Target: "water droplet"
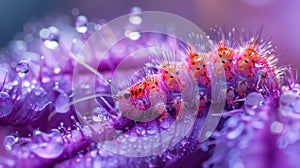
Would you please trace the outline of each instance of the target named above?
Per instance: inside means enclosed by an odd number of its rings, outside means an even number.
[[[68,95],[64,93],[61,93],[57,98],[55,102],[55,108],[56,112],[61,113],[65,113],[69,111],[70,107],[71,106],[67,105],[70,101],[70,99]]]
[[[58,29],[56,27],[52,26],[48,28],[41,29],[39,34],[43,41],[44,41],[44,45],[48,48],[51,49],[55,49],[57,48],[59,44],[59,40]]]
[[[97,154],[97,150],[94,150],[90,152],[91,157],[95,158],[96,157],[98,153]]]
[[[245,106],[247,110],[247,112],[253,113],[253,110],[262,106],[264,102],[265,101],[263,96],[259,93],[253,92],[248,95],[247,96],[245,102]]]
[[[82,15],[81,15],[79,16],[78,16],[75,23],[76,29],[77,32],[82,33],[86,33],[87,29],[87,25],[88,21],[87,17],[86,17]]]
[[[279,102],[280,102],[280,106],[287,106],[296,101],[299,97],[298,95],[290,91],[287,91],[283,93],[280,97]]]
[[[140,32],[138,31],[131,31],[127,30],[125,33],[125,36],[134,41],[139,39],[141,36]]]
[[[142,127],[137,127],[136,130],[137,133],[141,135],[145,135],[146,132],[144,128]]]
[[[54,73],[57,74],[61,72],[61,68],[57,67],[59,68],[55,68],[54,71]]]
[[[139,16],[131,16],[129,19],[130,22],[135,25],[138,25],[142,23],[142,18]]]
[[[45,40],[44,43],[47,48],[52,49],[56,49],[58,46],[58,41],[54,40]]]
[[[140,7],[134,6],[136,7],[132,7],[131,12],[131,14],[136,14],[134,15],[139,14],[142,12],[142,11]]]
[[[181,142],[181,146],[185,146],[186,145],[188,141],[186,139],[182,139],[184,140],[181,140],[180,144]]]
[[[208,145],[204,143],[203,142],[200,146],[200,149],[205,152],[207,152],[209,149]]]
[[[13,102],[10,97],[6,92],[0,92],[0,118],[7,116],[13,111],[14,105],[13,107]]]
[[[33,92],[36,96],[40,96],[46,94],[46,93],[43,87],[38,86],[34,88]]]
[[[63,142],[62,137],[59,132],[58,130],[53,130],[52,132],[48,134],[38,131],[34,133],[34,137],[31,139],[33,140],[31,145],[30,147],[32,152],[39,156],[40,157],[49,159],[54,158],[56,158],[62,154],[63,150]]]
[[[283,132],[284,128],[284,124],[280,122],[274,121],[271,125],[271,127],[270,128],[272,133],[277,134],[281,134]]]
[[[17,64],[16,69],[16,70],[19,76],[22,77],[26,75],[29,71],[29,64],[25,61],[21,61]]]
[[[168,121],[164,121],[160,123],[160,127],[165,128],[163,129],[168,129],[171,125],[172,124]]]
[[[147,127],[147,133],[150,135],[152,135],[158,132],[157,131],[154,127],[149,127],[148,129]]]
[[[4,143],[3,141],[6,150],[8,151],[12,150],[13,146],[18,140],[19,138],[12,135],[9,135],[4,138]]]
[[[26,87],[30,87],[31,83],[30,82],[26,80],[27,81],[23,81],[23,86]]]
[[[102,121],[101,116],[96,114],[92,116],[92,119],[94,122],[98,122]]]

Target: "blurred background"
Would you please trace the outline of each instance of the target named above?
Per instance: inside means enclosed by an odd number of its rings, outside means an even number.
[[[205,31],[211,26],[217,25],[224,26],[229,29],[233,27],[239,28],[244,28],[255,33],[263,26],[263,34],[268,37],[271,37],[273,42],[278,46],[278,52],[280,56],[280,65],[291,65],[295,68],[300,69],[300,37],[300,1],[298,0],[206,0],[187,0],[183,1],[165,0],[153,0],[149,1],[141,0],[55,0],[48,1],[34,0],[19,1],[21,0],[0,0],[0,48],[5,47],[8,43],[18,32],[22,32],[24,24],[28,22],[41,19],[47,15],[53,13],[66,14],[71,15],[72,8],[78,8],[80,13],[91,18],[102,18],[108,21],[125,14],[128,14],[133,6],[137,6],[146,11],[151,10],[169,12],[183,17],[193,22]]]

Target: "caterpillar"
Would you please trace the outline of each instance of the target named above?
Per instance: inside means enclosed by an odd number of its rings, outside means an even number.
[[[139,78],[127,82],[127,87],[120,90],[115,93],[116,102],[115,107],[126,116],[137,117],[136,119],[154,111],[157,111],[156,115],[160,115],[160,121],[164,121],[171,113],[175,118],[180,119],[182,116],[182,105],[190,102],[185,102],[182,98],[181,92],[187,93],[192,92],[189,87],[196,83],[198,92],[196,97],[192,98],[197,102],[198,110],[197,116],[206,111],[210,103],[211,93],[212,78],[217,78],[221,73],[223,68],[225,75],[226,83],[222,84],[228,89],[222,93],[217,94],[226,94],[226,110],[231,110],[239,108],[243,103],[243,99],[251,92],[259,92],[265,96],[276,97],[278,94],[278,83],[279,69],[275,66],[276,60],[273,55],[274,50],[271,47],[271,42],[262,39],[260,30],[254,37],[239,39],[234,39],[241,36],[235,34],[235,29],[226,34],[222,29],[218,28],[212,31],[216,36],[215,41],[213,41],[214,47],[213,51],[203,52],[198,50],[200,44],[184,44],[179,40],[173,39],[168,41],[175,41],[175,49],[164,45],[156,47],[154,54],[150,56],[151,63],[146,63],[140,72],[135,73]],[[209,75],[209,69],[215,69],[217,74]]]

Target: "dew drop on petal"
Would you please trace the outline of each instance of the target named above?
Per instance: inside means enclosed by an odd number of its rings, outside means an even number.
[[[44,41],[44,45],[48,48],[51,49],[55,49],[57,48],[59,44],[59,40],[58,29],[56,27],[52,26],[48,28],[44,28],[40,30],[39,34],[43,41]]]
[[[147,128],[147,133],[150,135],[156,134],[157,132],[156,128],[152,127],[148,127],[150,128]]]
[[[16,69],[16,70],[19,76],[22,77],[26,75],[29,71],[29,64],[25,61],[21,61],[17,64]]]
[[[125,36],[134,41],[139,39],[141,37],[141,33],[138,31],[132,31],[132,32],[127,30],[125,33]]]
[[[16,137],[12,135],[9,135],[4,138],[4,143],[3,141],[5,149],[8,151],[12,150],[13,147],[12,146],[18,141],[18,137]]]
[[[279,100],[280,106],[287,106],[296,101],[299,97],[298,95],[292,92],[288,91],[286,92],[281,95]]]
[[[276,121],[275,121],[271,124],[270,128],[271,132],[275,134],[281,134],[284,130],[284,124],[280,122]]]
[[[136,132],[141,135],[145,135],[146,131],[143,127],[137,127]]]
[[[58,42],[56,41],[49,40],[45,40],[44,43],[47,48],[52,49],[56,49],[58,46]]]
[[[209,149],[208,145],[204,143],[203,142],[200,146],[200,149],[205,152],[207,152]]]
[[[264,97],[259,93],[254,92],[250,93],[249,95],[247,95],[245,103],[246,105],[254,107],[254,106],[258,107],[262,105],[264,101]]]
[[[59,131],[52,131],[52,132],[48,134],[38,131],[37,130],[34,134],[33,140],[30,148],[33,153],[42,158],[46,158],[48,159],[55,158],[59,156],[63,153],[63,141]]]
[[[139,16],[131,16],[129,19],[130,22],[135,25],[138,25],[142,23],[142,18]]]
[[[69,96],[65,93],[61,93],[57,98],[55,102],[55,108],[56,112],[61,113],[65,113],[69,111],[70,107],[71,106],[67,105],[70,101],[70,100]]]
[[[43,87],[38,87],[40,86],[36,87],[35,87],[33,91],[36,96],[40,96],[46,94],[46,92]]]
[[[0,92],[0,118],[4,117],[10,114],[13,110],[14,106],[13,107],[13,102],[10,97],[6,92]]]
[[[252,112],[252,110],[256,110],[255,109],[260,107],[262,106],[264,102],[264,97],[259,93],[253,92],[248,95],[247,96],[245,101],[245,105],[248,112]]]
[[[86,16],[81,15],[79,16],[78,16],[75,23],[76,31],[80,33],[86,33],[88,29],[87,26],[88,20]]]
[[[54,73],[57,74],[59,74],[61,72],[61,68],[58,67],[54,69]]]
[[[168,121],[164,121],[160,123],[160,127],[164,129],[168,129],[171,125],[172,124]]]
[[[140,7],[134,6],[136,7],[132,7],[131,10],[131,14],[136,14],[134,15],[139,14],[142,12],[142,11]]]

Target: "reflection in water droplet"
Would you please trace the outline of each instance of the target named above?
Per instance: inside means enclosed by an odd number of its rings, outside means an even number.
[[[71,106],[65,104],[68,104],[70,101],[70,99],[68,95],[64,93],[61,93],[57,98],[55,102],[55,108],[56,112],[61,113],[65,113],[69,111],[70,107]]]
[[[13,107],[14,109],[13,103],[9,95],[5,92],[0,92],[0,118],[4,117],[10,114],[13,110]]]
[[[17,64],[16,69],[16,70],[19,76],[22,77],[26,75],[29,71],[29,64],[25,61],[21,61]]]

